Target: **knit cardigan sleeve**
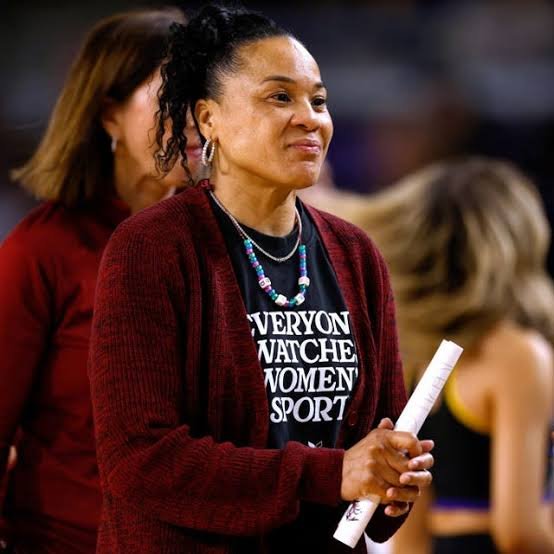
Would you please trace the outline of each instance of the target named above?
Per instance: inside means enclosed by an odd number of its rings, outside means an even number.
[[[293,441],[281,450],[238,447],[228,442],[219,443],[209,436],[192,436],[187,421],[183,421],[183,382],[181,362],[186,355],[180,322],[184,308],[178,305],[177,298],[188,293],[176,256],[165,244],[132,228],[132,219],[121,225],[109,242],[102,261],[97,289],[92,335],[89,372],[97,438],[97,454],[104,493],[123,502],[125,507],[136,506],[160,521],[185,528],[229,535],[258,535],[291,521],[297,516],[301,499],[334,506],[340,502],[343,450],[311,449]]]

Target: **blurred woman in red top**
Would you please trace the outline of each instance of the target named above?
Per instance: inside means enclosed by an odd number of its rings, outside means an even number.
[[[7,540],[18,553],[94,553],[101,504],[86,364],[98,266],[106,243],[116,225],[128,215],[171,195],[190,178],[180,164],[162,178],[157,173],[152,154],[154,120],[157,94],[161,82],[158,69],[163,57],[171,23],[185,21],[179,9],[135,11],[114,16],[99,22],[88,35],[63,87],[44,138],[30,160],[12,176],[43,202],[16,227],[0,247],[0,453],[0,476],[5,475],[11,445],[17,433],[17,462],[8,477],[8,489],[4,512],[9,530]],[[193,165],[201,152],[193,142],[189,150]]]

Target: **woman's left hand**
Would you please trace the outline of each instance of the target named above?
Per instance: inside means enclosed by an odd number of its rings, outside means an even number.
[[[428,470],[434,465],[434,459],[430,452],[434,446],[433,440],[422,440],[420,443],[422,450],[422,454],[411,459],[408,464],[410,471],[405,472],[400,475],[399,479],[403,486],[400,487],[391,487],[387,489],[387,498],[393,501],[385,507],[385,512],[388,516],[397,517],[407,513],[409,509],[409,504],[405,499],[406,496],[414,497],[414,492],[418,497],[421,493],[421,489],[429,486],[432,481],[432,475]],[[378,427],[384,429],[393,429],[394,425],[389,418],[384,418],[380,423]]]

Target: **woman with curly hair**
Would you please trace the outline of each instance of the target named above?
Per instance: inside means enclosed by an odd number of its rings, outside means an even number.
[[[89,368],[104,502],[98,553],[131,552],[204,553],[343,552],[344,546],[331,538],[348,501],[376,493],[384,499],[366,532],[381,542],[395,532],[421,489],[430,483],[431,443],[391,429],[406,400],[397,348],[394,309],[385,267],[376,249],[361,231],[338,219],[309,208],[297,199],[295,192],[316,182],[332,135],[332,123],[326,104],[327,93],[315,60],[300,42],[264,16],[239,8],[207,6],[185,26],[175,25],[168,61],[162,68],[158,162],[168,172],[182,157],[185,164],[188,139],[183,133],[188,113],[193,115],[204,144],[202,161],[210,170],[210,178],[122,224],[111,239],[101,266]],[[362,540],[354,552],[367,551]]]

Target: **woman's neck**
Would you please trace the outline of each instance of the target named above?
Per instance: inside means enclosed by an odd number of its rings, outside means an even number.
[[[171,195],[174,193],[174,189],[167,187],[162,180],[156,178],[145,174],[138,174],[132,164],[125,164],[117,160],[114,166],[114,187],[119,198],[125,202],[133,215],[145,208],[150,206]]]
[[[132,214],[137,213],[140,209],[140,202],[136,190],[135,184],[140,178],[140,176],[135,174],[134,167],[130,164],[125,163],[124,155],[115,155],[114,160],[114,172],[113,177],[115,190],[119,198],[125,202],[130,209]]]
[[[288,189],[262,181],[257,182],[250,179],[240,182],[227,176],[216,175],[210,179],[214,187],[214,194],[222,205],[241,223],[262,233],[273,236],[285,236],[293,230],[295,221],[295,209],[296,191]]]

